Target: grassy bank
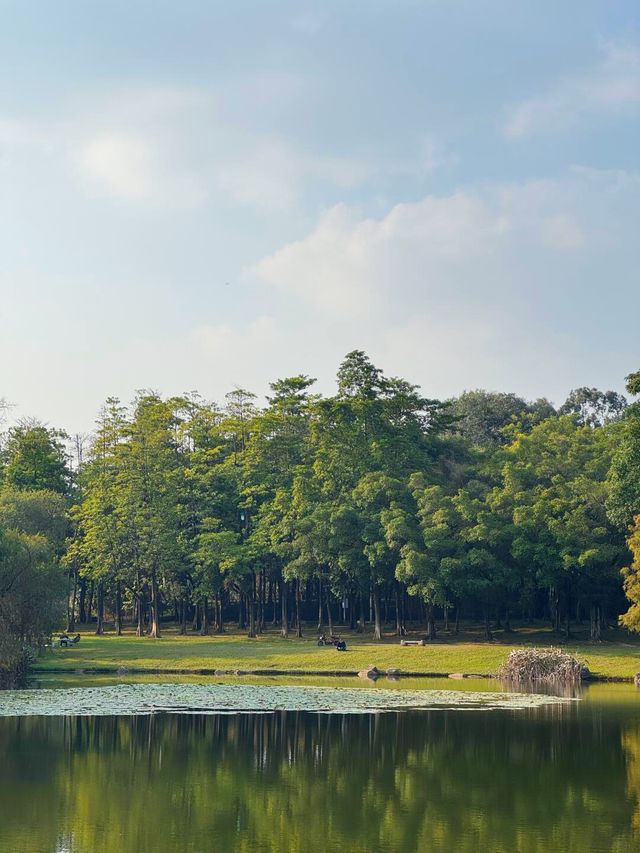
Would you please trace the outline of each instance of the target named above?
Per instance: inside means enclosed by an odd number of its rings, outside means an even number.
[[[545,631],[523,629],[490,643],[478,641],[472,631],[457,638],[447,638],[422,647],[401,647],[397,638],[389,637],[374,643],[370,637],[345,635],[349,650],[341,654],[331,647],[318,647],[314,632],[309,631],[308,637],[283,639],[276,633],[267,633],[251,641],[243,634],[230,633],[205,637],[190,635],[182,637],[170,629],[165,630],[161,639],[138,638],[128,631],[121,638],[108,633],[100,637],[85,632],[79,645],[66,649],[49,649],[37,663],[37,670],[46,672],[83,670],[114,673],[123,668],[136,672],[165,670],[185,673],[216,670],[250,672],[319,673],[354,673],[372,663],[381,669],[396,667],[405,673],[426,674],[471,673],[489,675],[498,669],[512,648],[524,645],[558,645],[558,639]],[[623,635],[599,644],[578,641],[562,644],[564,649],[585,660],[593,673],[610,678],[631,677],[640,670],[640,643]]]

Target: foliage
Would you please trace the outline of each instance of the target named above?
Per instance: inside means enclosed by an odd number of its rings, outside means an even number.
[[[4,458],[3,481],[10,486],[19,489],[47,490],[67,495],[71,489],[71,476],[64,444],[66,436],[63,432],[51,429],[36,422],[24,422],[10,430],[3,451]]]
[[[599,427],[611,422],[619,420],[622,416],[627,404],[626,398],[622,395],[611,390],[604,392],[596,388],[582,387],[571,391],[565,402],[558,411],[560,415],[573,414],[579,424],[584,426]]]
[[[139,635],[160,636],[163,621],[177,620],[181,631],[222,632],[232,617],[254,640],[271,620],[285,637],[317,618],[318,629],[344,619],[358,633],[372,622],[374,639],[382,638],[385,620],[402,636],[409,621],[422,621],[429,639],[435,639],[439,619],[447,628],[450,611],[482,620],[487,639],[498,625],[511,630],[511,616],[548,618],[554,631],[567,634],[588,613],[592,639],[597,640],[623,606],[619,571],[629,560],[623,536],[634,515],[640,514],[640,403],[625,408],[622,396],[585,387],[572,392],[559,415],[548,401],[476,390],[447,403],[425,397],[416,385],[384,373],[362,350],[353,350],[338,368],[336,393],[325,398],[313,392],[314,379],[301,373],[273,381],[264,407],[248,389],[234,388],[219,407],[192,393],[166,399],[154,391],[140,391],[129,407],[109,397],[100,413],[88,450],[72,477],[61,433],[31,421],[10,429],[3,446],[0,469],[0,525],[12,535],[44,538],[52,570],[67,574],[69,628],[77,621],[94,624],[99,635],[111,619],[118,634],[129,619]],[[629,378],[629,393],[638,388],[634,373]]]
[[[456,399],[452,400],[450,412],[457,420],[456,427],[465,439],[475,446],[491,448],[509,441],[508,426],[516,424],[537,423],[556,414],[555,410],[549,401],[543,398],[530,403],[512,393],[491,392],[481,389],[466,391]]]

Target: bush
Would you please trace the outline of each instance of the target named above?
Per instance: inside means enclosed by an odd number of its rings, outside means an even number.
[[[511,652],[507,660],[498,673],[498,677],[515,682],[527,682],[531,683],[540,682],[565,685],[578,683],[589,676],[589,671],[584,662],[579,660],[573,656],[558,649],[552,647],[544,649],[518,649]]]

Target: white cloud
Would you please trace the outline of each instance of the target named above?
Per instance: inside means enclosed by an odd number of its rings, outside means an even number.
[[[255,79],[240,77],[224,93],[177,87],[130,88],[74,103],[54,121],[0,115],[0,155],[40,156],[59,163],[89,197],[109,197],[141,206],[161,208],[196,208],[212,198],[267,214],[294,211],[309,191],[335,197],[341,191],[402,176],[423,177],[455,162],[455,157],[429,135],[418,143],[412,157],[377,157],[359,152],[315,151],[283,134],[261,132],[246,126],[253,113],[269,104],[297,101],[302,95],[303,81],[286,74],[267,74]],[[246,104],[249,110],[240,115],[238,104]]]
[[[637,110],[640,105],[640,50],[634,47],[610,44],[604,48],[601,60],[595,68],[580,75],[568,78],[559,82],[556,87],[544,95],[525,100],[512,109],[504,129],[506,137],[521,138],[538,131],[547,131],[562,127],[590,114],[609,113],[621,113],[632,110]]]
[[[8,311],[0,336],[0,358],[19,366],[7,376],[2,394],[21,405],[20,414],[37,413],[71,430],[87,428],[102,399],[110,393],[129,400],[137,387],[156,387],[170,394],[197,387],[206,398],[219,399],[237,384],[263,395],[274,378],[304,372],[319,378],[319,390],[331,393],[336,368],[346,351],[361,347],[389,374],[400,375],[420,384],[428,396],[447,397],[473,386],[515,391],[531,397],[546,395],[561,402],[570,388],[586,384],[608,387],[628,373],[637,357],[637,321],[640,299],[635,273],[640,263],[636,226],[640,213],[640,176],[575,169],[560,179],[492,186],[396,206],[377,219],[341,205],[327,212],[305,238],[283,247],[258,265],[250,274],[259,278],[267,299],[252,298],[236,321],[227,319],[222,301],[211,299],[211,314],[190,330],[155,332],[141,322],[139,337],[122,336],[105,347],[92,345],[86,336],[70,339],[62,351],[13,333],[14,312]],[[55,376],[73,376],[61,395]],[[616,316],[615,334],[611,334],[611,312]],[[285,300],[269,298],[275,288]]]
[[[354,345],[367,349],[383,367],[422,383],[428,392],[445,396],[473,386],[515,389],[533,396],[545,394],[559,398],[571,387],[604,375],[623,375],[632,345],[624,336],[604,354],[591,346],[603,313],[611,309],[612,299],[640,308],[640,298],[632,274],[640,259],[634,224],[640,214],[640,176],[575,168],[560,179],[492,186],[392,207],[382,218],[368,218],[342,205],[327,211],[307,237],[284,246],[258,263],[252,272],[267,286],[288,297],[289,307],[308,329],[323,330],[336,358]]]
[[[520,275],[520,258],[526,253],[545,257],[550,264],[558,262],[558,255],[579,251],[587,238],[602,239],[586,213],[593,206],[595,187],[602,179],[577,169],[564,181],[533,181],[522,184],[493,186],[477,192],[458,192],[445,197],[429,196],[416,203],[395,205],[382,219],[363,218],[342,204],[326,211],[308,237],[284,246],[258,263],[254,269],[258,277],[281,292],[294,297],[335,319],[396,311],[398,294],[403,294],[411,303],[427,301],[440,305],[458,299],[476,298],[485,283],[490,293],[510,288],[510,276]],[[590,207],[581,208],[581,197],[589,195]]]
[[[139,199],[149,198],[153,195],[154,185],[154,151],[144,138],[136,135],[116,132],[106,132],[94,138],[82,147],[77,157],[78,168],[85,177],[103,186],[109,193],[126,198]]]
[[[30,123],[22,119],[9,116],[0,116],[0,156],[8,152],[20,148],[35,148],[45,151],[51,147],[40,132]]]

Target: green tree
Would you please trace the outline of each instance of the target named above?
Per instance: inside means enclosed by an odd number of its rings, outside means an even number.
[[[5,462],[3,476],[5,483],[14,488],[27,490],[31,489],[52,491],[67,495],[71,493],[72,477],[64,444],[66,436],[63,432],[51,429],[35,421],[26,421],[10,429],[4,450]]]
[[[555,415],[554,407],[544,398],[531,403],[513,393],[492,392],[480,389],[465,392],[451,401],[450,413],[456,418],[456,430],[474,446],[489,448],[508,443],[509,435],[505,428],[511,425],[526,423],[534,424]]]
[[[596,388],[581,387],[571,391],[565,402],[558,411],[559,415],[574,414],[579,424],[594,427],[598,427],[620,419],[623,414],[627,404],[626,398],[622,395],[611,390],[604,392]]]
[[[617,447],[609,474],[610,493],[606,502],[610,519],[623,530],[628,530],[635,516],[640,514],[640,402],[636,401],[626,409],[622,422]],[[640,371],[626,377],[626,390],[633,396],[640,394]]]

